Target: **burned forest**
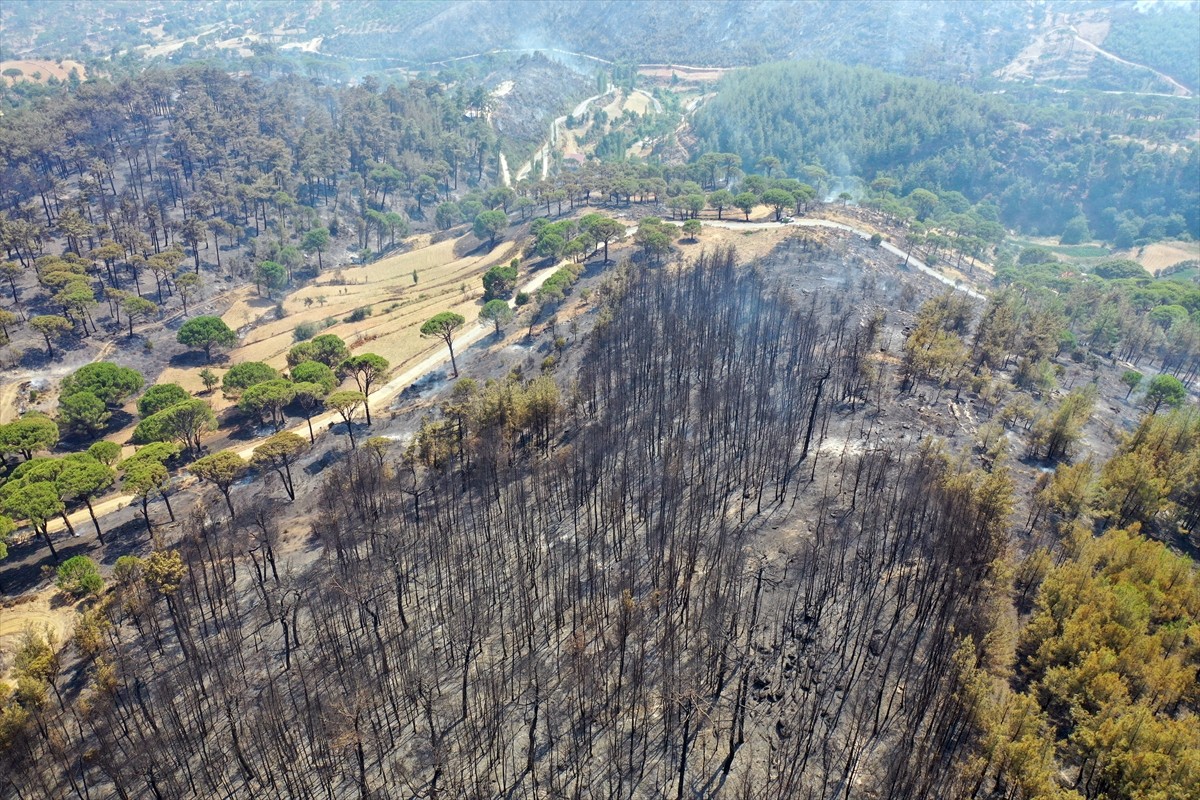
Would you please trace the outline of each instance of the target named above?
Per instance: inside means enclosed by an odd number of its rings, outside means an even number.
[[[954,751],[970,742],[954,666],[971,634],[983,638],[1012,489],[1006,472],[967,472],[932,440],[830,449],[830,435],[869,438],[870,410],[847,411],[846,392],[866,392],[879,320],[823,291],[798,301],[722,249],[682,272],[625,270],[605,284],[606,305],[573,385],[532,387],[520,397],[489,390],[461,391],[443,423],[422,429],[420,449],[402,460],[363,448],[332,470],[321,491],[326,512],[311,528],[320,553],[307,568],[290,572],[277,567],[272,508],[260,503],[223,522],[195,512],[180,548],[128,564],[113,593],[87,616],[88,686],[80,703],[52,708],[16,742],[18,797],[41,799],[98,786],[118,796],[469,797],[686,797],[718,791],[745,798],[850,797],[869,785],[880,797],[916,797],[950,780]]]

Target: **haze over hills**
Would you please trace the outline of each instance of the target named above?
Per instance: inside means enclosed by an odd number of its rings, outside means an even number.
[[[551,0],[424,0],[395,4],[345,3],[338,0],[228,0],[214,3],[142,2],[102,3],[68,0],[55,4],[65,12],[57,20],[39,16],[37,0],[12,0],[0,12],[12,55],[109,53],[140,46],[151,54],[169,55],[187,43],[193,58],[207,46],[228,51],[259,40],[333,57],[413,66],[460,58],[497,49],[560,49],[615,62],[738,66],[787,59],[824,59],[953,82],[990,82],[993,78],[1147,92],[1196,92],[1200,87],[1195,55],[1200,49],[1197,0],[1126,3],[1061,1],[988,3],[915,0],[875,3],[864,0],[811,0],[807,2],[690,0],[667,5],[629,0],[562,3]]]

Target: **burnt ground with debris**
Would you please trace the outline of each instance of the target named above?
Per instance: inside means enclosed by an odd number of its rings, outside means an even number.
[[[186,552],[189,574],[220,587],[221,602],[205,602],[196,577],[187,604],[255,663],[219,686],[209,684],[234,652],[184,619],[152,628],[169,639],[155,659],[154,704],[202,710],[219,694],[229,718],[213,726],[205,746],[225,755],[196,766],[202,780],[252,788],[279,770],[299,786],[345,791],[408,782],[415,790],[489,794],[531,780],[558,794],[607,779],[627,785],[628,796],[655,797],[675,781],[706,793],[727,785],[751,798],[781,798],[804,789],[823,795],[838,785],[900,787],[901,796],[921,796],[920,785],[945,774],[946,763],[914,744],[919,730],[933,737],[954,688],[950,658],[959,636],[981,628],[991,565],[1013,537],[994,536],[991,547],[963,534],[991,524],[944,483],[945,469],[983,476],[989,466],[974,446],[979,427],[995,409],[970,393],[900,380],[903,342],[919,305],[946,290],[927,276],[899,271],[893,257],[842,231],[816,236],[798,231],[735,268],[727,255],[705,256],[703,265],[633,261],[625,266],[592,267],[555,312],[499,340],[486,338],[461,356],[461,371],[480,382],[550,373],[564,395],[561,433],[516,443],[500,481],[478,498],[456,472],[393,489],[390,468],[347,450],[343,435],[325,436],[297,471],[299,503],[281,505],[273,481],[235,488],[242,521],[226,526],[216,494],[161,534]],[[683,442],[649,434],[674,418],[653,414],[654,387],[670,382],[670,363],[700,356],[718,336],[732,352],[712,372],[693,362],[698,408],[735,427],[690,426]],[[421,380],[369,431],[404,446],[426,419],[453,423],[453,382],[443,372]],[[188,796],[176,741],[146,732],[160,772],[152,778]],[[306,729],[303,762],[327,767],[296,772],[270,755],[290,737],[269,726],[286,717]],[[325,710],[308,717],[253,700],[267,692],[291,704],[310,688],[296,661],[318,674]],[[1042,465],[1020,462],[1022,432],[1012,431],[1017,502],[1024,503]],[[375,731],[354,750],[339,736],[354,706]],[[1116,434],[1093,420],[1083,443],[1102,458]],[[391,718],[383,696],[399,702],[403,685],[424,714]],[[1066,387],[1110,367],[1065,365],[1060,386]],[[274,537],[273,582],[255,552]],[[946,465],[922,446],[930,436],[945,440]],[[627,639],[639,678],[626,678],[624,657]],[[758,401],[729,399],[759,381]],[[617,478],[632,463],[642,477],[629,486]],[[537,631],[527,643],[504,638],[513,630]],[[207,667],[197,676],[187,670],[198,651]],[[50,770],[50,757],[28,760],[27,769]],[[692,577],[684,578],[688,549],[695,547]],[[194,639],[175,641],[177,627],[192,628]],[[661,370],[647,383],[634,380],[641,370]]]
[[[982,397],[965,385],[961,389],[942,387],[931,381],[921,381],[907,390],[901,390],[905,339],[922,303],[947,291],[947,287],[914,270],[903,268],[903,260],[871,246],[866,240],[845,232],[825,232],[815,241],[812,233],[797,233],[753,263],[801,303],[818,291],[834,288],[841,303],[880,311],[883,321],[875,363],[880,375],[876,395],[867,398],[869,425],[860,420],[853,427],[853,447],[865,448],[884,443],[910,442],[929,436],[944,439],[951,450],[969,455],[981,467],[990,462],[979,443],[980,427],[996,418],[1001,406],[1022,392],[1012,387],[998,402]],[[1098,393],[1096,405],[1067,461],[1091,460],[1098,466],[1112,456],[1126,434],[1134,431],[1145,412],[1120,379],[1125,370],[1138,367],[1112,358],[1063,353],[1053,361],[1058,372],[1057,387],[1047,394],[1027,393],[1035,408],[1055,403],[1072,390],[1094,382]],[[1027,540],[1029,507],[1037,478],[1053,470],[1056,462],[1027,457],[1029,427],[1017,426],[1006,431],[1018,505],[1012,516],[1014,541],[1021,550],[1041,543]],[[1015,362],[993,374],[994,381],[1015,383]],[[1189,553],[1194,549],[1185,538],[1171,537],[1167,544]],[[986,303],[975,301],[977,318]],[[858,411],[846,404],[843,413]]]
[[[487,76],[483,84],[493,90],[511,81],[511,90],[494,98],[495,105],[491,118],[497,134],[509,157],[514,169],[534,152],[548,137],[551,123],[555,118],[568,113],[574,104],[589,94],[593,83],[590,78],[562,63],[538,54],[521,57]]]
[[[999,408],[968,389],[946,389],[925,380],[903,392],[900,372],[905,338],[920,304],[948,290],[945,286],[916,271],[903,269],[901,260],[846,232],[812,230],[791,232],[772,248],[763,232],[752,232],[742,242],[730,232],[713,231],[748,254],[746,266],[760,270],[769,283],[803,304],[817,292],[832,293],[834,309],[853,308],[882,312],[879,350],[872,358],[879,375],[874,394],[854,404],[843,404],[840,410],[849,427],[833,436],[850,453],[881,445],[911,444],[931,435],[945,440],[949,448],[985,463],[977,438],[980,426],[992,419]],[[635,246],[612,247],[612,263],[605,265],[594,259],[564,305],[530,325],[528,316],[513,323],[502,339],[487,337],[458,355],[462,374],[478,381],[502,380],[515,373],[528,378],[541,373],[547,357],[556,357],[552,373],[560,384],[568,384],[581,356],[585,337],[595,323],[597,303],[587,300],[622,258],[640,258]],[[1092,380],[1097,383],[1101,397],[1074,453],[1076,459],[1092,458],[1099,465],[1112,454],[1124,434],[1134,429],[1142,413],[1119,380],[1127,365],[1108,362],[1079,363],[1065,357],[1056,360],[1062,371],[1058,389],[1046,402]],[[358,437],[382,436],[406,447],[425,416],[439,417],[439,405],[449,397],[453,385],[447,364],[417,381],[394,400],[387,414],[377,414],[374,427],[355,426]],[[147,547],[150,543],[136,502],[102,520],[105,529],[114,531],[102,546],[84,525],[80,537],[61,541],[63,557],[85,554],[110,567],[118,557]],[[45,584],[43,542],[28,539],[11,544],[9,558],[0,563],[0,583],[13,595]],[[318,485],[322,472],[342,459],[348,447],[344,424],[336,423],[301,460],[297,486]],[[1024,430],[1009,430],[1020,507],[1012,517],[1019,537],[1035,481],[1054,464],[1025,458]],[[282,510],[294,549],[302,551],[309,541],[305,527],[316,511],[315,492],[299,489],[297,502]],[[187,475],[174,478],[178,506],[221,502]],[[234,490],[234,494],[282,493],[274,476],[265,483],[246,477]],[[157,501],[151,512],[169,542],[174,527]],[[213,452],[237,443],[247,434],[239,430],[207,448]]]

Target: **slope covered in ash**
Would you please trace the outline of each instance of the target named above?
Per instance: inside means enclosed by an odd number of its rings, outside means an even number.
[[[300,573],[277,569],[278,523],[269,505],[254,505],[228,524],[197,515],[178,552],[157,552],[130,571],[83,622],[88,687],[51,716],[54,738],[29,725],[10,742],[4,774],[28,798],[61,797],[75,780],[125,796],[208,797],[216,794],[381,797],[398,787],[420,796],[689,796],[726,787],[730,796],[779,800],[853,786],[890,787],[906,798],[946,784],[961,735],[946,743],[957,715],[955,653],[964,634],[983,634],[993,561],[1002,542],[1006,473],[962,472],[936,448],[901,442],[864,448],[825,445],[871,423],[864,413],[837,411],[869,383],[879,320],[821,290],[798,303],[725,250],[682,272],[630,269],[604,289],[609,302],[576,379],[560,389],[549,379],[461,387],[442,420],[424,425],[409,456],[395,461],[365,447],[334,468],[322,488],[325,513],[312,524],[316,559]]]

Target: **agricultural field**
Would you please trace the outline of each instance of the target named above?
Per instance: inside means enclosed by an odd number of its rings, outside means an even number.
[[[1144,246],[1114,251],[1113,256],[1117,258],[1126,258],[1137,261],[1152,274],[1158,274],[1160,270],[1185,261],[1194,261],[1200,258],[1200,242],[1167,241],[1150,243]]]
[[[1033,246],[1045,248],[1066,261],[1085,264],[1116,259],[1130,260],[1139,263],[1152,275],[1156,275],[1163,269],[1185,261],[1200,259],[1200,241],[1161,241],[1124,249],[1117,249],[1097,243],[1076,245],[1060,245],[1057,239],[1049,237],[1015,238],[1015,243],[1021,246]]]
[[[473,244],[473,240],[454,238],[431,245],[425,235],[405,244],[412,249],[362,266],[344,267],[329,271],[307,286],[280,299],[285,316],[274,320],[276,303],[246,289],[221,317],[234,330],[252,326],[238,346],[227,354],[226,364],[260,360],[284,371],[286,353],[296,342],[293,334],[298,325],[311,324],[321,325],[320,331],[344,338],[351,351],[371,351],[384,357],[398,370],[441,345],[419,336],[419,325],[438,311],[451,310],[473,320],[478,314],[482,292],[480,278],[489,266],[510,261],[519,251],[515,242],[500,241],[494,249],[458,256],[455,249]],[[194,368],[168,367],[159,377],[159,382],[177,382],[196,393],[203,388]],[[366,316],[356,322],[345,321],[355,311]],[[228,404],[217,397],[213,404],[219,409]]]
[[[53,78],[59,81],[67,81],[73,69],[81,81],[87,79],[87,69],[82,63],[68,59],[54,61],[39,59],[0,61],[0,80],[10,85],[22,80],[44,83]]]

